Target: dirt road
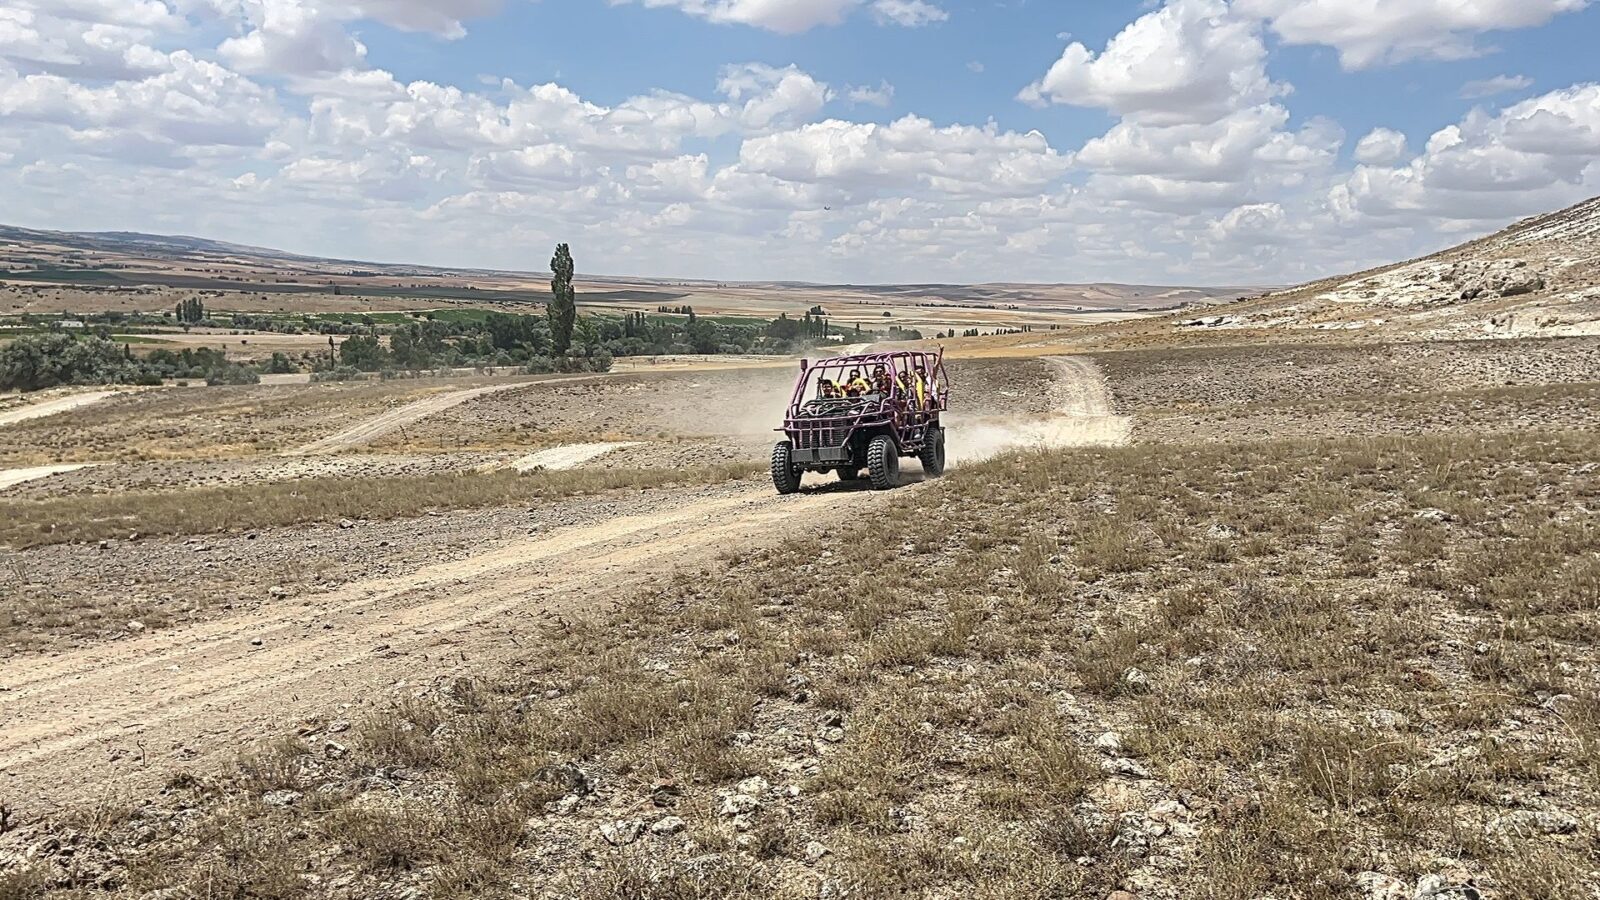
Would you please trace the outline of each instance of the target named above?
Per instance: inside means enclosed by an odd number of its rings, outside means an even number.
[[[491,543],[481,553],[395,577],[369,578],[320,594],[280,598],[264,608],[139,637],[87,646],[50,657],[24,656],[0,662],[0,791],[11,805],[36,811],[122,786],[149,787],[178,769],[206,766],[302,717],[329,713],[349,719],[392,689],[482,670],[517,654],[517,636],[538,628],[544,616],[592,610],[681,565],[703,565],[728,549],[770,542],[826,526],[897,496],[841,485],[824,485],[793,497],[779,498],[767,484],[743,484],[690,491],[639,494],[609,519]],[[1093,365],[1068,361],[1059,366],[1061,397],[1078,405],[1059,418],[1095,420],[1109,410]],[[390,425],[418,412],[414,403],[385,419]],[[431,401],[462,402],[458,392]],[[416,541],[429,541],[426,527],[418,527]]]
[[[91,404],[115,395],[116,391],[94,391],[96,392],[76,393],[6,411],[0,413],[0,427],[65,412]]]
[[[84,785],[143,781],[198,757],[226,753],[283,722],[368,695],[374,686],[461,673],[515,651],[515,634],[535,627],[541,614],[596,606],[677,562],[703,562],[734,546],[794,533],[824,509],[831,516],[886,497],[880,493],[828,491],[779,500],[767,486],[745,486],[729,496],[715,490],[692,502],[503,544],[476,556],[398,577],[363,581],[332,592],[285,602],[261,613],[208,622],[151,636],[95,646],[48,659],[20,658],[0,665],[0,785],[10,801],[42,806],[81,794]]]
[[[19,484],[55,475],[79,470],[88,467],[89,464],[60,464],[16,469],[0,470],[0,490]]]
[[[287,455],[313,455],[331,453],[364,445],[409,425],[478,397],[523,386],[532,382],[520,381],[506,384],[483,386],[438,394],[400,406],[365,420],[348,429],[291,451]]]

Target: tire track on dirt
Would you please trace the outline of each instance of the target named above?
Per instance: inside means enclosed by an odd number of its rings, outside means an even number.
[[[658,576],[675,561],[705,562],[729,547],[759,541],[781,524],[826,508],[876,502],[868,493],[816,493],[780,500],[765,488],[685,505],[666,512],[621,517],[598,525],[562,529],[537,539],[514,541],[465,560],[431,566],[406,577],[375,579],[304,599],[309,605],[282,606],[226,620],[215,620],[144,638],[86,648],[45,660],[22,658],[0,666],[0,782],[43,804],[82,792],[84,783],[108,783],[120,777],[154,777],[175,766],[160,750],[171,747],[202,754],[235,748],[243,735],[256,734],[350,698],[368,696],[374,686],[467,670],[515,653],[515,634],[531,632],[541,614],[593,608],[637,583]]]
[[[395,408],[367,419],[343,431],[287,452],[285,456],[300,456],[326,454],[367,444],[407,426],[481,396],[525,386],[540,382],[515,382],[517,383],[484,386],[443,393],[421,399]]]

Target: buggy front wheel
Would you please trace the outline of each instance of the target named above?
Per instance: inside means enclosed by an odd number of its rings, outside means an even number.
[[[771,474],[774,485],[780,495],[789,495],[798,492],[801,485],[802,471],[793,463],[793,446],[791,441],[786,440],[776,443],[771,458]]]
[[[868,447],[868,465],[869,475],[873,488],[879,490],[887,490],[897,486],[899,475],[899,452],[893,438],[886,435],[880,435],[873,438]]]

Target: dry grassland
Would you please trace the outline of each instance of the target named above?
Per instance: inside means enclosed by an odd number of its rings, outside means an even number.
[[[702,576],[686,575],[588,620],[555,619],[513,673],[433,685],[368,722],[309,722],[214,777],[179,777],[155,800],[112,797],[56,826],[51,838],[77,849],[0,879],[6,900],[100,887],[159,897],[557,897],[614,898],[1103,896],[1123,888],[1143,898],[1410,897],[1570,898],[1594,893],[1600,861],[1593,811],[1600,807],[1600,713],[1595,650],[1600,609],[1600,437],[1577,431],[1343,439],[1041,453],[998,459],[902,497],[875,520],[747,556]]]

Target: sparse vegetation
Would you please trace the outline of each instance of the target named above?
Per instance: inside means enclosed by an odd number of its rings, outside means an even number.
[[[78,495],[38,501],[0,500],[0,544],[17,548],[139,535],[200,534],[232,530],[245,530],[345,518],[386,519],[420,514],[428,509],[466,509],[628,488],[635,489],[685,483],[712,483],[747,476],[759,470],[753,464],[724,464],[692,469],[538,471],[522,475],[509,471],[431,475],[406,478],[324,478],[172,491]]]
[[[843,531],[744,555],[710,578],[686,574],[596,619],[561,621],[506,678],[456,681],[356,725],[348,756],[322,754],[319,732],[269,748],[218,779],[201,778],[172,797],[198,814],[148,817],[159,833],[121,877],[136,892],[195,882],[198,877],[261,878],[292,832],[311,875],[361,893],[404,885],[437,895],[816,897],[824,882],[849,895],[1104,896],[1116,888],[1172,882],[1182,897],[1349,897],[1366,878],[1476,885],[1488,897],[1571,897],[1589,892],[1600,855],[1593,833],[1565,826],[1596,806],[1594,534],[1586,510],[1600,505],[1599,438],[1589,432],[1511,435],[1289,440],[1244,446],[1141,446],[1116,450],[1023,454],[962,470]],[[649,824],[679,817],[684,836],[652,835]],[[1512,827],[1535,810],[1547,825]],[[113,846],[136,829],[111,828]]]

